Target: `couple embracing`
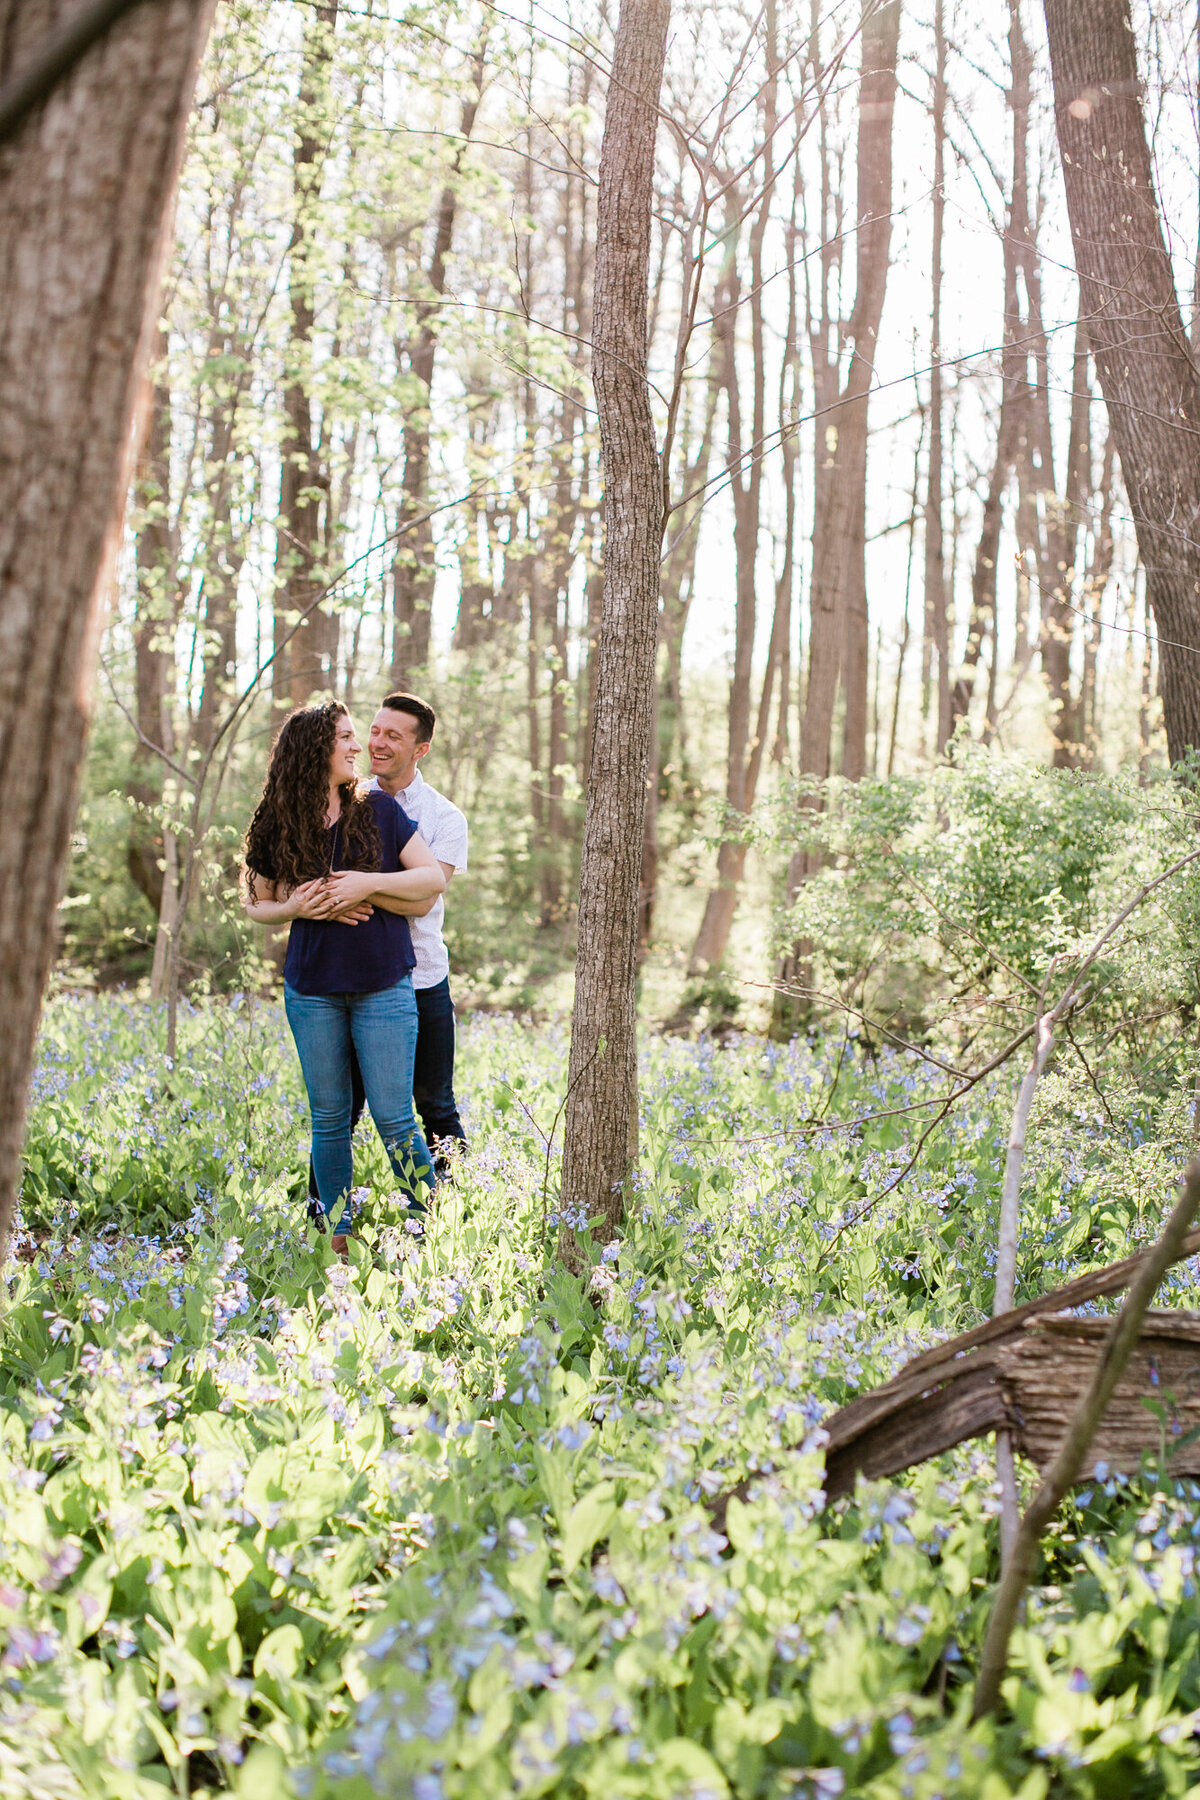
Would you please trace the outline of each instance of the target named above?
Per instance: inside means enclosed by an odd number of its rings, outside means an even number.
[[[310,1211],[320,1223],[337,1223],[332,1248],[343,1255],[351,1225],[352,1131],[366,1101],[413,1213],[424,1212],[423,1188],[433,1185],[463,1133],[453,1092],[454,1020],[442,926],[445,886],[467,863],[467,825],[461,812],[423,780],[418,764],[430,749],[436,720],[432,708],[412,694],[392,693],[381,704],[368,735],[372,780],[360,784],[357,765],[361,750],[348,709],[338,701],[298,709],[285,722],[274,745],[263,792],[245,842],[245,906],[250,917],[265,924],[291,923],[284,973],[286,1013],[300,1059],[311,1113]],[[414,1095],[426,1132],[415,1121]]]

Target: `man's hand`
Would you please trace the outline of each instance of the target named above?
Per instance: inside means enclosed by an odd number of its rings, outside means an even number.
[[[325,881],[325,888],[332,900],[335,910],[340,910],[351,905],[360,905],[368,900],[376,885],[377,875],[368,871],[346,870],[330,874]]]
[[[356,924],[369,918],[374,910],[368,899],[374,888],[375,878],[370,872],[354,871],[339,871],[326,878],[324,886],[330,909],[324,916],[342,923]]]
[[[351,925],[356,925],[369,919],[373,915],[374,907],[367,902],[355,902],[349,904],[345,909],[335,910],[326,915],[330,921]]]

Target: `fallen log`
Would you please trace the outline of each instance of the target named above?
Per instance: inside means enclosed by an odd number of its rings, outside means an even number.
[[[896,1474],[969,1440],[1007,1427],[1017,1448],[1042,1470],[1053,1457],[1079,1394],[1085,1389],[1111,1321],[1107,1316],[1081,1317],[1068,1310],[1127,1289],[1149,1252],[1142,1252],[1084,1276],[922,1353],[881,1386],[857,1397],[823,1423],[827,1435],[825,1492],[830,1502],[853,1491],[858,1474],[874,1480]],[[1137,1346],[1096,1433],[1087,1464],[1088,1473],[1100,1461],[1114,1471],[1135,1471],[1145,1450],[1168,1452],[1174,1474],[1200,1474],[1200,1437],[1184,1442],[1200,1422],[1200,1314],[1181,1311],[1147,1312]],[[760,1475],[752,1475],[712,1502],[713,1521],[721,1530],[730,1498],[744,1499]],[[1185,1238],[1177,1261],[1200,1253],[1200,1226]]]
[[[1090,1472],[1099,1461],[1113,1471],[1134,1471],[1147,1449],[1169,1456],[1172,1474],[1200,1475],[1200,1428],[1200,1312],[1149,1311],[1125,1369],[1092,1439],[1084,1472]],[[1028,1323],[1020,1339],[997,1347],[998,1385],[1017,1448],[1043,1472],[1060,1446],[1073,1408],[1091,1376],[1112,1319],[1105,1317],[1082,1318],[1058,1314]]]
[[[918,1355],[884,1385],[857,1398],[827,1420],[826,1493],[831,1500],[852,1490],[858,1472],[875,1479],[902,1471],[966,1440],[1006,1426],[1013,1430],[1015,1446],[1041,1466],[1061,1438],[1063,1424],[1094,1363],[1108,1319],[1061,1318],[1068,1310],[1125,1290],[1149,1252],[1143,1252],[1088,1274]],[[1195,1388],[1185,1371],[1197,1358],[1195,1314],[1148,1313],[1143,1335],[1155,1332],[1155,1350],[1135,1355],[1103,1421],[1096,1441],[1125,1444],[1120,1462],[1096,1453],[1114,1468],[1137,1468],[1142,1449],[1158,1447],[1161,1434],[1153,1413],[1141,1404],[1143,1397],[1162,1399],[1149,1363],[1156,1355],[1170,1375],[1156,1374],[1164,1392],[1180,1382]],[[1055,1355],[1062,1355],[1061,1407],[1056,1416],[1049,1398]],[[1200,1252],[1199,1227],[1187,1235],[1180,1260]],[[1123,1424],[1110,1430],[1110,1417],[1120,1414]],[[1183,1346],[1182,1354],[1168,1351],[1168,1343]],[[1027,1409],[1031,1424],[1027,1434],[1023,1421]],[[1057,1416],[1057,1437],[1050,1422]]]

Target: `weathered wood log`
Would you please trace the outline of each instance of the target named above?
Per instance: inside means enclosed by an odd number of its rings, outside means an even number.
[[[892,1405],[857,1431],[845,1408],[830,1420],[826,1468],[826,1498],[833,1500],[852,1490],[858,1473],[872,1480],[902,1471],[961,1443],[1003,1427],[1012,1431],[1015,1447],[1041,1470],[1049,1464],[1062,1438],[1073,1409],[1090,1378],[1111,1319],[1059,1314],[1024,1319],[1001,1338],[940,1369],[938,1381],[894,1397]],[[1134,1352],[1093,1439],[1087,1473],[1101,1462],[1114,1471],[1135,1471],[1145,1450],[1169,1454],[1172,1473],[1200,1475],[1200,1441],[1183,1442],[1200,1423],[1200,1312],[1149,1312]]]
[[[851,1491],[859,1470],[872,1479],[896,1473],[958,1444],[1009,1423],[1024,1452],[1019,1385],[1020,1357],[1008,1368],[1002,1364],[1000,1350],[1025,1346],[1030,1379],[1040,1389],[1044,1379],[1033,1371],[1041,1356],[1026,1344],[1026,1330],[1056,1314],[1126,1289],[1146,1255],[1141,1252],[1107,1268],[1090,1273],[914,1357],[890,1382],[856,1398],[827,1421],[826,1493],[831,1500]],[[1095,1356],[1084,1347],[1082,1364],[1074,1357],[1070,1382],[1064,1374],[1057,1434]],[[1139,1403],[1135,1410],[1144,1422],[1139,1449],[1156,1446],[1160,1437],[1154,1415]],[[1184,1258],[1200,1252],[1200,1227],[1189,1234],[1182,1251]],[[1031,1417],[1040,1420],[1046,1405],[1030,1394]],[[1150,1314],[1152,1320],[1186,1321],[1193,1314]],[[1086,1347],[1088,1321],[1071,1319]],[[1114,1408],[1126,1405],[1124,1384],[1113,1401]],[[1040,1423],[1029,1442],[1042,1444]],[[1137,1455],[1131,1463],[1112,1463],[1113,1467],[1137,1467]],[[1101,1338],[1107,1321],[1098,1319],[1095,1326]],[[1146,1367],[1147,1390],[1155,1392]]]
[[[1041,1469],[1052,1459],[1079,1395],[1084,1391],[1111,1320],[1102,1316],[1082,1318],[1068,1310],[1126,1290],[1149,1253],[1142,1252],[1069,1283],[920,1354],[883,1385],[855,1398],[826,1421],[826,1498],[831,1501],[852,1492],[859,1472],[871,1480],[891,1476],[969,1440],[1005,1427],[1011,1431],[1017,1448]],[[1101,1461],[1114,1471],[1135,1471],[1146,1450],[1167,1452],[1173,1473],[1200,1475],[1200,1441],[1181,1443],[1200,1422],[1200,1314],[1181,1311],[1148,1312],[1138,1344],[1094,1438],[1087,1474]],[[722,1529],[730,1498],[744,1499],[760,1476],[754,1474],[714,1500],[711,1511],[717,1529]],[[1184,1239],[1179,1261],[1200,1253],[1200,1226]],[[1165,1421],[1153,1408],[1165,1408]]]
[[[1200,1424],[1200,1313],[1161,1311],[1147,1314],[1135,1348],[1093,1438],[1084,1472],[1089,1475],[1098,1462],[1115,1471],[1135,1471],[1145,1450],[1169,1455],[1172,1475],[1200,1475],[1200,1437],[1184,1442]],[[1090,1378],[1111,1320],[1105,1317],[1082,1318],[1058,1315],[1030,1322],[1020,1338],[997,1349],[997,1384],[1017,1448],[1043,1471],[1061,1444],[1072,1411]]]

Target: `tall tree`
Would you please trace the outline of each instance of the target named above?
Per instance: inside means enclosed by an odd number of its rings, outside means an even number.
[[[403,492],[399,511],[397,547],[393,565],[394,636],[391,677],[395,684],[403,684],[408,670],[425,667],[429,660],[432,597],[435,577],[433,532],[427,515],[431,432],[431,400],[441,303],[444,298],[464,164],[483,93],[488,35],[486,28],[472,59],[472,81],[462,106],[458,146],[437,203],[431,252],[425,269],[418,272],[418,290],[412,335],[397,342],[398,361],[413,381],[413,399],[405,410],[403,430]]]
[[[0,784],[7,799],[0,820],[0,990],[5,994],[5,1029],[0,1047],[0,1263],[3,1258],[17,1189],[24,1106],[88,724],[97,637],[114,567],[133,451],[135,414],[152,339],[165,239],[199,55],[211,23],[212,0],[161,0],[136,7],[93,47],[0,150],[0,677]],[[64,11],[54,0],[0,0],[0,82],[29,64]],[[27,778],[30,745],[55,746],[36,782]]]
[[[1040,592],[1042,607],[1040,646],[1041,662],[1049,694],[1055,767],[1076,767],[1083,755],[1083,731],[1078,700],[1071,687],[1071,655],[1077,611],[1070,597],[1081,575],[1079,551],[1092,484],[1091,463],[1090,400],[1086,320],[1077,320],[1072,370],[1072,391],[1064,492],[1060,495],[1053,483],[1053,460],[1048,448],[1040,458],[1043,477]],[[1049,410],[1047,405],[1041,434],[1049,445]]]
[[[599,173],[593,321],[593,374],[600,428],[605,489],[604,591],[581,873],[575,991],[561,1187],[567,1259],[579,1257],[578,1228],[597,1217],[600,1237],[611,1237],[620,1223],[637,1137],[635,1010],[639,885],[656,660],[663,494],[648,384],[648,274],[657,122],[670,0],[623,0],[616,32]]]
[[[865,645],[865,494],[867,455],[868,400],[886,284],[891,228],[891,149],[899,18],[898,0],[879,6],[864,0],[859,91],[855,300],[845,334],[853,347],[844,385],[838,390],[836,372],[837,343],[824,346],[832,367],[822,371],[821,388],[835,395],[818,422],[820,478],[814,491],[813,568],[810,607],[809,669],[801,731],[800,774],[822,780],[829,774],[833,715],[839,672],[847,695],[842,769],[853,778],[865,765],[866,674]]]
[[[835,345],[825,341],[823,369],[814,357],[814,383],[818,414],[808,671],[800,735],[799,774],[810,788],[802,803],[819,805],[817,785],[830,774],[832,722],[840,672],[845,697],[842,772],[858,780],[866,770],[868,624],[865,567],[865,523],[869,397],[887,280],[891,228],[892,134],[900,9],[899,0],[863,0],[857,138],[856,298],[844,334],[853,346],[844,383],[839,387]],[[782,1036],[794,1028],[805,1008],[783,990],[775,998],[773,1029]],[[782,962],[781,990],[801,986],[808,957],[804,945],[796,945]],[[788,892],[793,898],[812,870],[806,851],[792,856],[787,875]],[[824,405],[822,396],[832,390],[836,398]]]
[[[277,699],[299,705],[336,678],[337,614],[323,608],[311,609],[319,588],[321,516],[328,480],[314,432],[312,397],[312,344],[315,316],[313,239],[331,130],[329,80],[339,0],[320,0],[306,31],[298,101],[293,170],[293,222],[289,258],[290,315],[276,556],[275,666],[273,685]],[[297,619],[304,619],[299,632],[291,636]]]
[[[762,184],[750,235],[749,255],[752,374],[749,445],[744,442],[736,352],[736,321],[740,296],[736,264],[732,257],[725,289],[718,297],[715,331],[729,421],[728,468],[734,518],[736,608],[734,662],[728,708],[728,744],[725,797],[727,821],[744,827],[754,800],[763,733],[753,739],[752,663],[757,617],[756,577],[761,512],[767,376],[763,290],[763,249],[774,186],[774,144],[777,122],[778,45],[776,4],[768,0],[765,8],[766,76],[762,91]],[[719,965],[727,946],[746,860],[746,845],[740,833],[720,842],[716,884],[710,892],[690,958],[691,974]],[[764,682],[768,703],[780,649],[775,632]],[[735,217],[746,208],[742,194],[733,186],[728,198]]]
[[[847,333],[854,347],[840,402],[826,428],[834,430],[832,486],[833,500],[824,528],[825,548],[833,553],[830,562],[819,570],[814,549],[814,601],[828,571],[835,610],[841,612],[843,716],[842,774],[855,781],[866,773],[869,629],[865,566],[868,405],[889,266],[892,200],[892,133],[900,11],[899,0],[864,0],[857,150],[856,289]]]
[[[1003,330],[1001,360],[1001,396],[991,469],[983,505],[972,578],[972,599],[964,661],[952,695],[952,726],[967,715],[978,685],[983,649],[989,647],[984,735],[989,737],[996,724],[1000,649],[997,626],[997,577],[1005,497],[1015,466],[1028,463],[1029,402],[1027,320],[1022,311],[1019,280],[1031,228],[1028,205],[1028,136],[1032,61],[1021,23],[1020,0],[1009,0],[1009,47],[1011,76],[1008,100],[1012,124],[1011,180],[1003,239]]]
[[[164,880],[164,838],[161,823],[154,815],[162,794],[162,761],[153,745],[166,748],[167,690],[172,661],[165,645],[176,608],[174,570],[175,558],[170,503],[170,398],[165,360],[165,334],[160,331],[143,458],[134,498],[140,516],[137,537],[137,586],[133,628],[135,663],[135,718],[139,737],[132,756],[126,790],[133,807],[127,846],[127,863],[130,875],[158,918],[161,909]]]
[[[229,700],[237,681],[237,606],[239,579],[245,556],[245,541],[234,520],[239,450],[236,431],[240,384],[220,375],[214,382],[206,463],[208,512],[203,550],[199,559],[202,569],[203,630],[201,639],[202,685],[195,725],[196,741],[206,748],[211,741],[219,714]],[[233,334],[214,332],[216,357],[236,361],[239,347]],[[286,567],[295,569],[290,547],[286,554]],[[286,576],[282,595],[287,596],[288,586]],[[288,482],[285,460],[284,485]]]
[[[925,618],[926,667],[934,657],[937,667],[935,744],[938,755],[944,755],[952,733],[951,687],[949,661],[949,624],[944,547],[943,513],[944,497],[944,421],[941,332],[947,82],[946,75],[947,48],[943,0],[934,0],[935,66],[933,89],[934,171],[932,214],[929,439],[927,491],[924,510]]]
[[[1200,745],[1200,379],[1184,329],[1171,263],[1166,249],[1144,124],[1136,45],[1128,0],[1044,0],[1064,181],[1084,317],[1134,523],[1159,640],[1163,713],[1171,761]]]

